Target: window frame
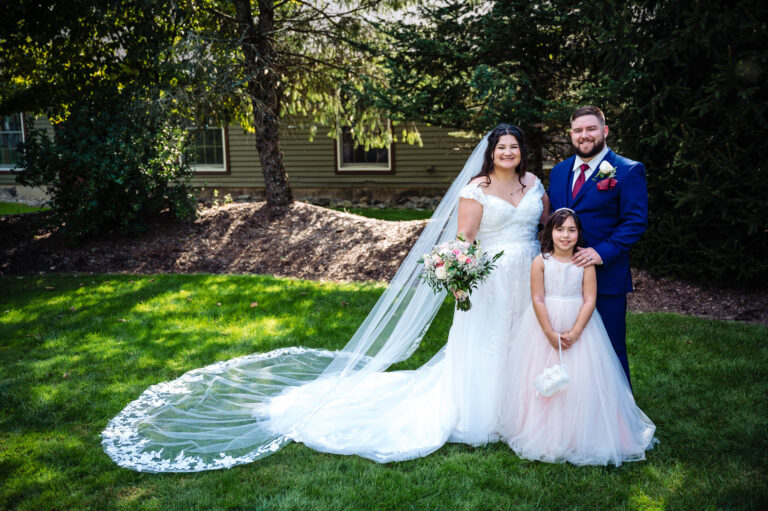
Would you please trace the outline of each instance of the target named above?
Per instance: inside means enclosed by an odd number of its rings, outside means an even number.
[[[334,141],[334,152],[335,174],[340,175],[388,175],[395,174],[395,145],[393,141],[387,147],[388,153],[388,163],[386,167],[362,164],[343,164],[341,160],[343,153],[342,147],[343,129],[342,127]],[[387,128],[391,131],[391,121],[387,120]]]
[[[223,162],[223,168],[207,164],[196,164],[190,165],[195,175],[227,175],[231,173],[229,157],[230,153],[229,147],[228,128],[227,126],[215,127],[210,127],[206,126],[202,129],[212,130],[217,129],[220,131],[222,138]],[[198,129],[193,127],[191,128],[187,128],[190,132]]]
[[[16,165],[8,165],[0,163],[0,174],[11,174],[18,171],[22,171],[25,169]],[[19,115],[21,120],[21,128],[22,142],[26,142],[27,136],[27,121],[23,112],[21,112],[12,115]]]

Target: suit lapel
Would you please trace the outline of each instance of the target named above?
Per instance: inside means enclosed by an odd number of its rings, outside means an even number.
[[[564,174],[564,180],[562,188],[563,194],[561,197],[562,199],[562,203],[570,207],[573,200],[572,194],[572,190],[573,166],[576,156],[574,155],[565,161],[567,170]]]
[[[584,184],[577,195],[572,201],[572,205],[574,205],[580,201],[592,188],[596,187],[597,177],[597,172],[599,172],[599,165],[604,161],[608,161],[612,166],[616,155],[612,150],[609,150],[601,161],[598,165],[598,169],[593,174]]]

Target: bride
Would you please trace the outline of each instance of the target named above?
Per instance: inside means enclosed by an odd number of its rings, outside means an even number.
[[[546,216],[550,205],[540,180],[526,171],[526,147],[522,132],[512,125],[500,124],[479,143],[388,287],[348,344],[338,352],[300,348],[286,348],[224,361],[186,373],[178,379],[150,387],[109,422],[101,437],[105,451],[120,466],[146,472],[191,472],[229,467],[253,461],[276,451],[292,440],[320,451],[363,456],[378,462],[399,461],[427,455],[450,441],[478,445],[498,440],[499,404],[505,383],[499,363],[515,324],[530,299],[529,264],[538,253],[537,226]],[[417,370],[385,372],[391,364],[406,359],[414,352],[444,299],[444,293],[435,295],[420,278],[419,257],[437,243],[453,239],[460,231],[468,241],[477,241],[491,255],[504,251],[489,279],[474,290],[470,311],[456,311],[446,346]]]

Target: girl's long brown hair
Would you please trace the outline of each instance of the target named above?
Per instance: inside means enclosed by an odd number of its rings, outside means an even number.
[[[554,250],[554,243],[552,233],[554,229],[563,225],[568,218],[573,218],[578,233],[578,237],[576,247],[580,247],[584,248],[586,244],[583,234],[582,224],[579,218],[573,210],[563,208],[556,211],[550,216],[545,227],[540,234],[541,250],[542,254],[551,254]]]

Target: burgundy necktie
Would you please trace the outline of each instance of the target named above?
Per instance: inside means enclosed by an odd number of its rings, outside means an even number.
[[[572,195],[574,199],[585,182],[585,171],[589,168],[589,164],[583,163],[580,167],[580,173],[573,187],[573,193]]]

